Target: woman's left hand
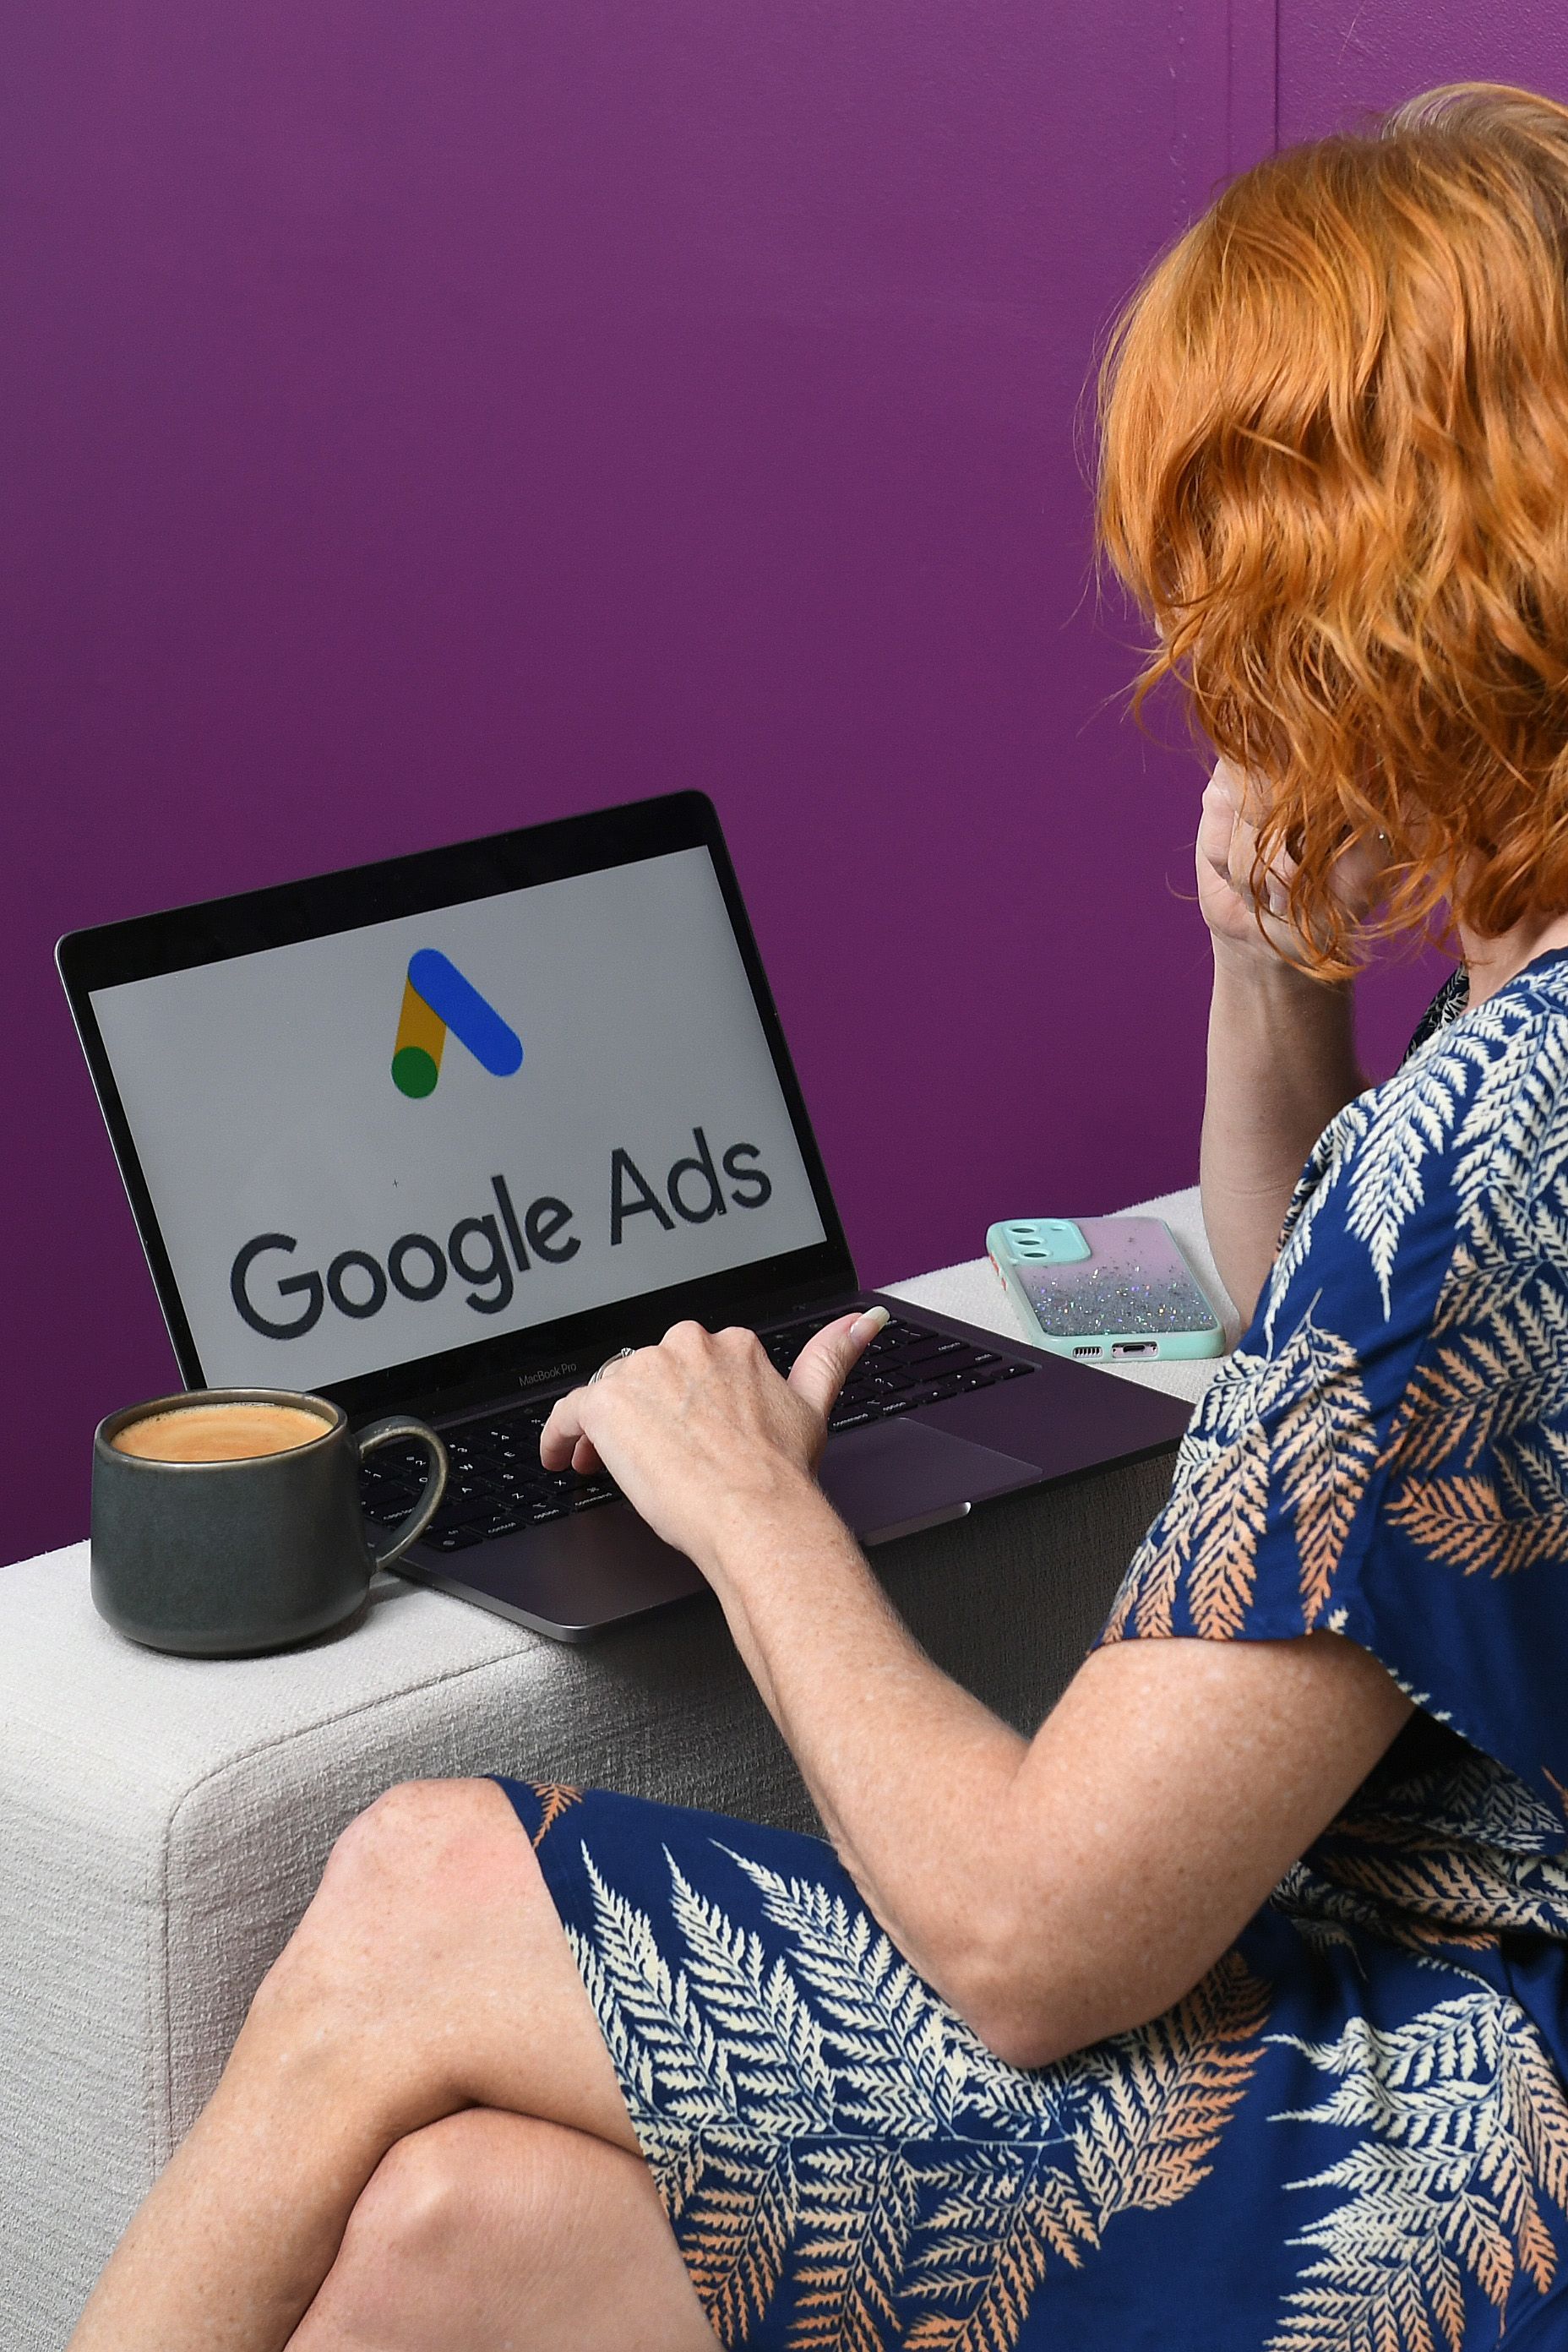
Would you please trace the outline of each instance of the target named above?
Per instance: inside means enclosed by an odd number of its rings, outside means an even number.
[[[828,1324],[803,1346],[786,1381],[774,1370],[755,1334],[740,1328],[710,1334],[694,1322],[678,1324],[658,1344],[606,1365],[604,1376],[557,1401],[542,1433],[541,1456],[546,1470],[606,1470],[648,1525],[707,1571],[711,1568],[720,1534],[734,1515],[800,1496],[810,1486],[826,1441],[827,1416],[855,1361],[889,1319],[886,1309],[875,1307]]]

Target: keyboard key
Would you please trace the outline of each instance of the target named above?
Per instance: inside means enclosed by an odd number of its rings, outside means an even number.
[[[488,1498],[474,1497],[444,1503],[436,1517],[435,1524],[439,1529],[465,1526],[482,1526],[495,1516],[495,1506]]]

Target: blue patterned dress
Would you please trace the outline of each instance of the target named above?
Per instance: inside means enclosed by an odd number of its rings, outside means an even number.
[[[1568,953],[1556,953],[1425,1035],[1398,1074],[1337,1116],[1302,1173],[1258,1315],[1208,1390],[1179,1453],[1171,1498],[1134,1558],[1102,1638],[1285,1639],[1327,1626],[1371,1650],[1419,1706],[1384,1761],[1206,1979],[1158,2021],[1032,2073],[1003,2065],[900,1959],[821,1842],[605,1794],[506,1785],[537,1847],[689,2270],[721,2343],[782,2352],[1406,2352],[1568,2346]]]

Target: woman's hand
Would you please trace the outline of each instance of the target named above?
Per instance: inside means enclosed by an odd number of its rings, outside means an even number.
[[[1219,955],[1232,961],[1258,961],[1277,971],[1280,962],[1300,969],[1306,957],[1303,940],[1288,919],[1289,887],[1296,862],[1282,851],[1261,877],[1261,896],[1254,888],[1258,827],[1264,814],[1258,786],[1223,758],[1217,761],[1205,789],[1195,847],[1196,879],[1200,907]],[[1334,869],[1332,891],[1356,923],[1376,900],[1382,868],[1373,847],[1358,843],[1342,852]]]
[[[826,1441],[827,1417],[852,1367],[889,1318],[884,1307],[839,1318],[806,1341],[785,1381],[774,1371],[756,1335],[740,1328],[710,1334],[692,1321],[675,1326],[658,1344],[606,1365],[604,1375],[557,1402],[542,1433],[541,1459],[547,1470],[608,1471],[641,1516],[668,1541],[710,1571],[720,1535],[737,1511],[754,1510],[808,1492]]]
[[[1254,896],[1253,881],[1258,826],[1247,814],[1247,779],[1224,759],[1217,761],[1205,788],[1195,848],[1196,878],[1200,908],[1218,951],[1274,961],[1278,954],[1295,963],[1300,946],[1285,918],[1292,864],[1287,858],[1264,877],[1264,899]]]

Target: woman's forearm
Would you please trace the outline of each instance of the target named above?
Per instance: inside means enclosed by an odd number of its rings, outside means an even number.
[[[852,1538],[816,1487],[804,1481],[780,1494],[773,1507],[731,1514],[702,1564],[722,1601],[737,1646],[794,1755],[840,1857],[875,1915],[912,1964],[963,2012],[988,1963],[984,1927],[996,1909],[998,1876],[994,1842],[1028,1744],[934,1665],[899,1620]]]
[[[1200,1163],[1202,1200],[1207,1238],[1221,1278],[1244,1320],[1249,1319],[1274,1259],[1282,1219],[1305,1160],[1329,1121],[1366,1084],[1355,1055],[1352,988],[1312,980],[1279,958],[1232,954],[1216,946],[1208,1037],[1207,1076]]]

